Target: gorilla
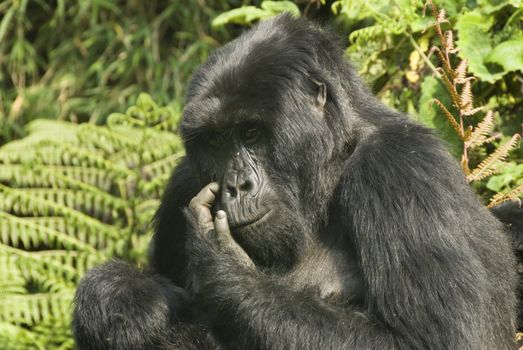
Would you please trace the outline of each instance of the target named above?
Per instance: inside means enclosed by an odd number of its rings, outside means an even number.
[[[148,270],[139,271],[121,262],[111,262],[91,270],[79,284],[75,302],[73,329],[79,350],[118,349],[477,349],[514,349],[517,306],[517,264],[505,226],[479,202],[467,183],[461,169],[435,134],[374,98],[343,57],[343,51],[332,32],[309,21],[284,15],[263,22],[215,52],[192,77],[180,127],[187,155],[175,169],[156,216]]]

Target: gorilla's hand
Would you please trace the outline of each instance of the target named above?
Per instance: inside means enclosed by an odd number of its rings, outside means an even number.
[[[214,223],[210,209],[214,201],[219,190],[219,183],[210,183],[201,190],[191,201],[189,205],[189,214],[192,218],[194,237],[191,237],[193,244],[192,256],[196,266],[202,265],[202,260],[212,258],[215,254],[219,261],[224,259],[237,265],[249,268],[254,268],[254,264],[250,258],[234,239],[231,234],[228,223],[226,212],[221,210],[216,213]],[[218,264],[218,261],[213,262]]]

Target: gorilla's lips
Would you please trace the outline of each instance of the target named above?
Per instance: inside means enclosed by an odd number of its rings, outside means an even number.
[[[268,216],[268,215],[271,211],[271,208],[263,213],[254,217],[250,218],[246,220],[240,221],[235,222],[231,220],[229,222],[229,226],[234,229],[237,229],[249,226],[259,222],[263,219]]]

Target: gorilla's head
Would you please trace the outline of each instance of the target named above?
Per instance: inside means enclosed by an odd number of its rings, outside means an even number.
[[[344,82],[353,73],[342,58],[342,52],[322,29],[315,28],[315,35],[311,35],[310,23],[281,16],[265,22],[215,52],[194,76],[190,85],[181,128],[189,160],[196,176],[200,178],[202,186],[213,180],[221,184],[221,195],[217,206],[227,212],[231,228],[236,239],[258,264],[270,266],[274,260],[289,265],[311,238],[308,232],[315,232],[327,222],[329,204],[346,158],[355,141],[356,121],[351,119],[351,97]]]

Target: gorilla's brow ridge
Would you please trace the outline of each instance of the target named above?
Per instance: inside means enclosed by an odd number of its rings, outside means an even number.
[[[253,108],[251,103],[245,107],[239,106],[236,101],[229,101],[215,97],[209,97],[204,99],[191,102],[185,109],[185,117],[182,123],[182,131],[184,135],[189,138],[193,138],[210,133],[224,133],[233,128],[245,124],[256,124],[261,126],[265,126],[271,110],[264,103],[257,107]],[[229,109],[228,105],[235,106]],[[244,96],[237,96],[241,99]],[[207,108],[201,106],[207,106]]]

